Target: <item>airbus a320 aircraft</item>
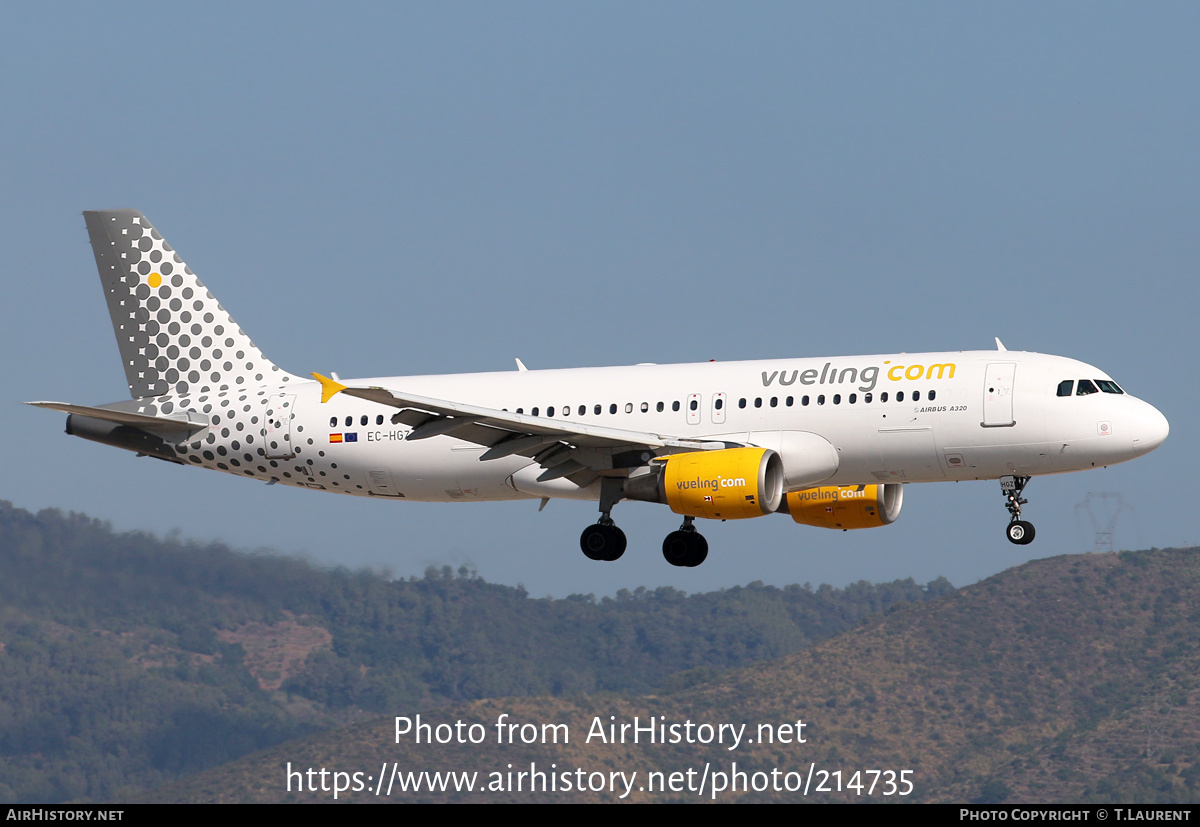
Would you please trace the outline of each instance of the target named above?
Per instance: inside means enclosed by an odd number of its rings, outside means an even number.
[[[144,216],[130,209],[84,213],[132,399],[94,407],[46,401],[31,404],[68,413],[66,433],[154,457],[275,483],[359,496],[418,501],[484,501],[563,498],[599,501],[600,519],[582,532],[580,547],[591,560],[617,560],[627,540],[610,515],[618,500],[631,499],[667,504],[684,522],[663,541],[663,556],[674,566],[697,566],[707,557],[708,544],[694,526],[695,518],[726,520],[785,514],[798,523],[834,530],[885,526],[899,517],[906,483],[999,478],[1010,519],[1005,533],[1011,542],[1025,545],[1035,537],[1032,524],[1022,519],[1023,491],[1032,476],[1084,470],[1134,459],[1163,443],[1169,424],[1156,408],[1127,394],[1105,372],[1073,359],[1007,350],[981,351],[527,371],[518,359],[515,372],[339,380],[314,373],[312,380],[283,371],[264,356]]]

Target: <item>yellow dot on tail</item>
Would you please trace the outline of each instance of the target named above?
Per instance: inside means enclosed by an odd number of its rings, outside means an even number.
[[[148,281],[149,287],[155,288],[159,287],[162,281],[161,275],[156,272],[149,274]]]

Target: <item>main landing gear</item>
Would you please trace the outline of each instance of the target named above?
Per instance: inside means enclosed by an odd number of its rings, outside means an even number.
[[[627,542],[624,532],[615,525],[611,517],[611,509],[622,498],[622,481],[618,479],[603,478],[601,483],[600,518],[597,523],[589,526],[582,532],[580,539],[581,550],[590,560],[605,561],[614,561],[620,558],[626,550]],[[695,567],[704,562],[708,553],[708,542],[693,526],[694,518],[686,515],[680,528],[667,536],[662,545],[664,558],[674,566]]]
[[[1027,476],[1007,476],[1001,478],[1001,489],[1006,498],[1006,507],[1011,515],[1009,524],[1006,530],[1006,535],[1010,542],[1021,545],[1029,544],[1034,540],[1035,530],[1032,523],[1020,519],[1021,513],[1021,506],[1029,502],[1021,496],[1031,477]]]
[[[611,517],[611,509],[621,498],[622,484],[620,479],[603,478],[601,484],[600,510],[601,516],[598,523],[587,527],[580,536],[581,551],[591,560],[606,561],[614,561],[620,558],[626,550],[627,542],[624,532],[615,525]]]
[[[706,540],[693,526],[694,517],[686,516],[680,529],[666,536],[662,548],[664,557],[671,565],[683,567],[695,567],[704,562],[708,553],[708,545]]]
[[[583,552],[589,559],[600,561],[615,561],[623,555],[627,545],[627,540],[623,531],[612,522],[611,518],[602,517],[599,523],[588,526],[583,532],[580,539],[580,545]]]
[[[623,555],[627,546],[627,538],[623,531],[606,514],[598,523],[588,526],[580,536],[580,546],[584,554],[591,560],[604,561],[615,561]],[[691,524],[693,518],[687,517],[680,529],[667,535],[662,546],[664,558],[672,565],[682,567],[695,567],[704,562],[708,554],[708,542]]]

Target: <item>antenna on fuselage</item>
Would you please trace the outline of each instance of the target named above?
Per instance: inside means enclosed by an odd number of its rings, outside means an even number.
[[[998,351],[1007,351],[1007,349],[998,337],[994,337],[996,345]]]

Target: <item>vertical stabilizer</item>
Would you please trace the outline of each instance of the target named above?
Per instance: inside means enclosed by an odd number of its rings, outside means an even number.
[[[83,212],[132,398],[142,398],[173,394],[184,395],[253,387],[296,380],[267,359],[142,214],[129,209]]]

